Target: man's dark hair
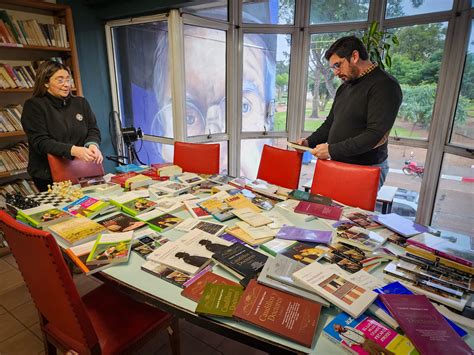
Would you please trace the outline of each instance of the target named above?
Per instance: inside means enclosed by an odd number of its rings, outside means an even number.
[[[362,41],[358,38],[354,36],[347,36],[339,39],[333,43],[330,47],[325,53],[325,59],[329,60],[331,56],[335,54],[339,57],[349,59],[351,56],[354,50],[357,50],[361,59],[366,61],[368,58],[368,54],[366,49]]]

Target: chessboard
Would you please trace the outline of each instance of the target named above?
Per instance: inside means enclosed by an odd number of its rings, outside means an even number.
[[[46,192],[40,192],[40,193],[27,196],[29,198],[37,202],[41,205],[47,204],[51,204],[55,206],[56,207],[61,207],[66,205],[70,203],[72,201],[68,198],[53,194],[49,192],[45,191]]]

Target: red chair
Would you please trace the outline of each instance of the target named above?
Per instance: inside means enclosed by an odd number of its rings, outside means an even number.
[[[74,159],[72,160],[50,154],[48,154],[48,160],[52,177],[54,182],[69,180],[74,184],[77,184],[79,182],[79,178],[102,176],[105,174],[102,164],[98,164],[87,162],[82,161],[78,159]]]
[[[358,207],[367,210],[374,211],[378,189],[380,171],[380,167],[374,167],[357,165],[327,160],[322,160],[318,159],[316,165],[311,188],[311,193],[324,195],[349,206]]]
[[[204,144],[180,142],[174,142],[174,157],[173,164],[180,166],[185,172],[191,172],[201,174],[219,174],[220,152],[220,144]]]
[[[144,344],[159,330],[172,326],[173,330],[169,335],[174,355],[179,354],[179,339],[177,321],[169,314],[147,305],[135,301],[109,286],[104,284],[84,296],[80,297],[57,243],[50,233],[32,228],[19,223],[4,211],[0,211],[0,229],[8,243],[39,313],[45,344],[45,352],[55,354],[57,347],[64,352],[71,349],[81,354],[108,354],[129,353],[133,349]]]
[[[291,151],[271,146],[265,144],[263,148],[257,175],[257,179],[264,180],[272,184],[291,189],[297,189],[299,185],[302,159],[302,154],[296,151]]]

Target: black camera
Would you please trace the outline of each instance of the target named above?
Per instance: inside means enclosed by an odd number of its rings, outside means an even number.
[[[130,127],[122,128],[121,131],[124,142],[128,145],[129,144],[137,141],[138,139],[143,137],[143,134],[141,128],[136,129],[136,128],[132,126]]]

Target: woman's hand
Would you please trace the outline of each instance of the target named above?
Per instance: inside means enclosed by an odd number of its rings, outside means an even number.
[[[93,144],[90,144],[88,148],[92,153],[94,155],[94,159],[93,161],[97,164],[101,164],[103,160],[103,157],[101,152],[97,145]]]
[[[83,161],[89,162],[93,162],[95,158],[94,154],[89,148],[81,147],[73,145],[71,149],[71,155],[76,158]]]

